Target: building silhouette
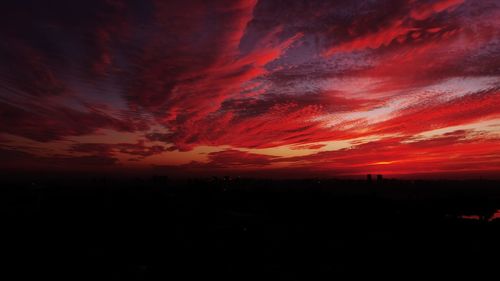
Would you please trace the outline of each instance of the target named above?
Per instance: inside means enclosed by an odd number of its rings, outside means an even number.
[[[383,176],[380,174],[378,174],[377,177],[377,183],[382,183],[383,181]]]

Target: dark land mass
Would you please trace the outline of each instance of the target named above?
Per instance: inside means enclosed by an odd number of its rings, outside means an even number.
[[[262,180],[222,178],[176,181],[161,176],[145,179],[40,180],[36,181],[26,179],[4,180],[0,196],[2,229],[3,280],[497,280],[500,263],[500,216],[500,184],[496,181],[447,181],[347,180]]]

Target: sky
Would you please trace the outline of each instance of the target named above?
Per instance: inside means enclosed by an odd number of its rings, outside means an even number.
[[[44,1],[8,0],[0,2],[0,166],[3,171],[38,172],[124,173],[139,172],[194,177],[217,175],[279,177],[340,177],[378,173],[394,177],[469,177],[500,178],[500,2],[496,0],[348,0],[325,1],[273,0],[176,1],[154,0],[50,0]]]

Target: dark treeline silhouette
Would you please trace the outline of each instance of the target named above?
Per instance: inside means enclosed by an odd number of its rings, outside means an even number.
[[[162,176],[132,179],[113,179],[102,177],[83,179],[4,179],[1,191],[3,242],[4,265],[13,277],[8,280],[27,280],[31,278],[56,280],[222,280],[493,280],[500,261],[500,219],[496,219],[500,203],[500,182],[483,180],[469,181],[411,181],[393,180],[374,175],[362,180],[308,179],[300,180],[273,180],[218,177],[207,179],[173,180]]]

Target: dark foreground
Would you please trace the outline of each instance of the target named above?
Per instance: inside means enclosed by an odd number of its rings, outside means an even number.
[[[224,180],[173,182],[160,177],[149,180],[106,181],[102,180],[29,182],[4,184],[1,192],[2,232],[7,235],[2,239],[3,280],[323,280],[497,280],[500,266],[500,221],[495,213],[500,207],[500,187],[498,182],[482,181],[449,182],[445,181],[426,182],[390,181],[369,184],[363,181],[321,181],[315,180],[291,181]]]

